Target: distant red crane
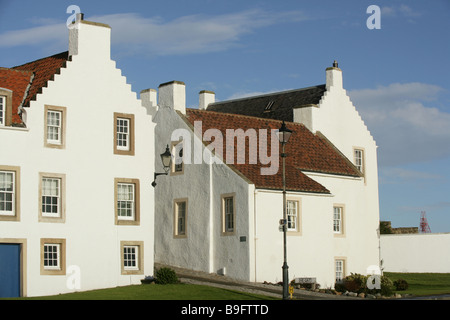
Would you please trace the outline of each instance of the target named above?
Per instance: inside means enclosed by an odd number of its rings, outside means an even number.
[[[425,211],[421,211],[420,224],[420,232],[423,233],[431,233],[431,230],[427,221],[426,214],[426,212]]]

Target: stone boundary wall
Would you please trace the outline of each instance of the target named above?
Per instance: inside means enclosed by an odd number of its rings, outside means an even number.
[[[450,273],[450,233],[421,233],[417,234],[382,234],[380,237],[380,257],[383,262],[382,267],[385,272],[399,272],[422,273],[426,272],[431,273]]]

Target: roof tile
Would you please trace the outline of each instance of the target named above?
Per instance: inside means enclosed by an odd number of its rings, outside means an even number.
[[[286,186],[288,190],[293,190],[309,192],[330,193],[327,189],[317,182],[305,175],[302,171],[308,171],[357,177],[361,175],[354,166],[325,138],[320,135],[315,135],[302,124],[290,122],[286,124],[293,132],[285,151],[288,155],[286,159]],[[186,117],[192,125],[196,121],[202,121],[202,135],[207,130],[212,128],[220,130],[223,136],[224,146],[222,156],[226,155],[227,150],[232,150],[226,144],[226,129],[241,129],[245,131],[254,128],[259,140],[259,129],[267,129],[269,134],[271,129],[278,130],[281,125],[281,121],[205,110],[187,109]],[[258,159],[258,164],[249,164],[249,144],[247,138],[246,147],[246,159],[244,164],[237,164],[237,148],[234,146],[234,164],[231,165],[256,185],[257,188],[282,189],[282,181],[281,158],[279,164],[280,169],[275,175],[261,175],[260,169],[270,165],[263,165]],[[267,134],[267,146],[268,154],[271,154],[271,136]]]
[[[18,66],[11,68],[18,70],[25,70],[33,72],[35,75],[27,97],[25,101],[25,105],[29,103],[29,101],[35,98],[36,94],[40,93],[42,88],[47,86],[47,82],[50,80],[53,80],[54,75],[59,73],[60,69],[65,66],[65,64],[69,57],[68,51],[66,51],[61,53],[48,57],[37,60]]]
[[[48,57],[44,58],[11,68],[0,68],[0,87],[6,88],[13,91],[12,119],[13,125],[19,125],[23,123],[18,113],[18,109],[21,104],[25,107],[29,106],[29,102],[35,98],[37,94],[41,92],[43,87],[46,87],[49,80],[53,80],[54,75],[59,73],[60,69],[65,66],[66,61],[70,58],[67,51]]]
[[[5,68],[0,68],[0,87],[8,89],[13,91],[12,98],[12,124],[19,124],[22,122],[20,117],[18,114],[18,109],[22,102],[27,91],[28,86],[32,78],[33,73],[29,71],[16,70]]]

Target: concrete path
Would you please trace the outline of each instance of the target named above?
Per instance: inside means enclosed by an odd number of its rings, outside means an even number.
[[[282,287],[273,285],[258,283],[240,281],[216,274],[197,271],[155,263],[155,270],[156,270],[162,267],[169,267],[175,271],[180,281],[186,283],[205,285],[243,292],[245,292],[282,298]],[[295,289],[293,295],[293,299],[308,300],[347,300],[362,299],[354,297],[341,296],[330,294],[315,292],[307,290]]]

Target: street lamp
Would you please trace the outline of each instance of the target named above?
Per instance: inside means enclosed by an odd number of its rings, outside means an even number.
[[[163,173],[154,173],[154,181],[152,182],[152,186],[155,187],[156,185],[156,177],[159,175],[167,175],[170,169],[172,160],[172,156],[169,149],[169,147],[167,144],[165,152],[160,155],[163,166],[163,168],[165,172]]]
[[[289,278],[288,274],[287,255],[287,223],[286,200],[286,191],[285,158],[286,158],[285,147],[292,133],[292,130],[288,129],[283,121],[281,128],[278,130],[277,135],[279,140],[282,145],[282,151],[281,155],[282,159],[282,168],[283,190],[283,221],[282,219],[283,237],[284,261],[282,268],[283,274],[283,300],[289,299],[288,289],[289,283],[288,285]]]

